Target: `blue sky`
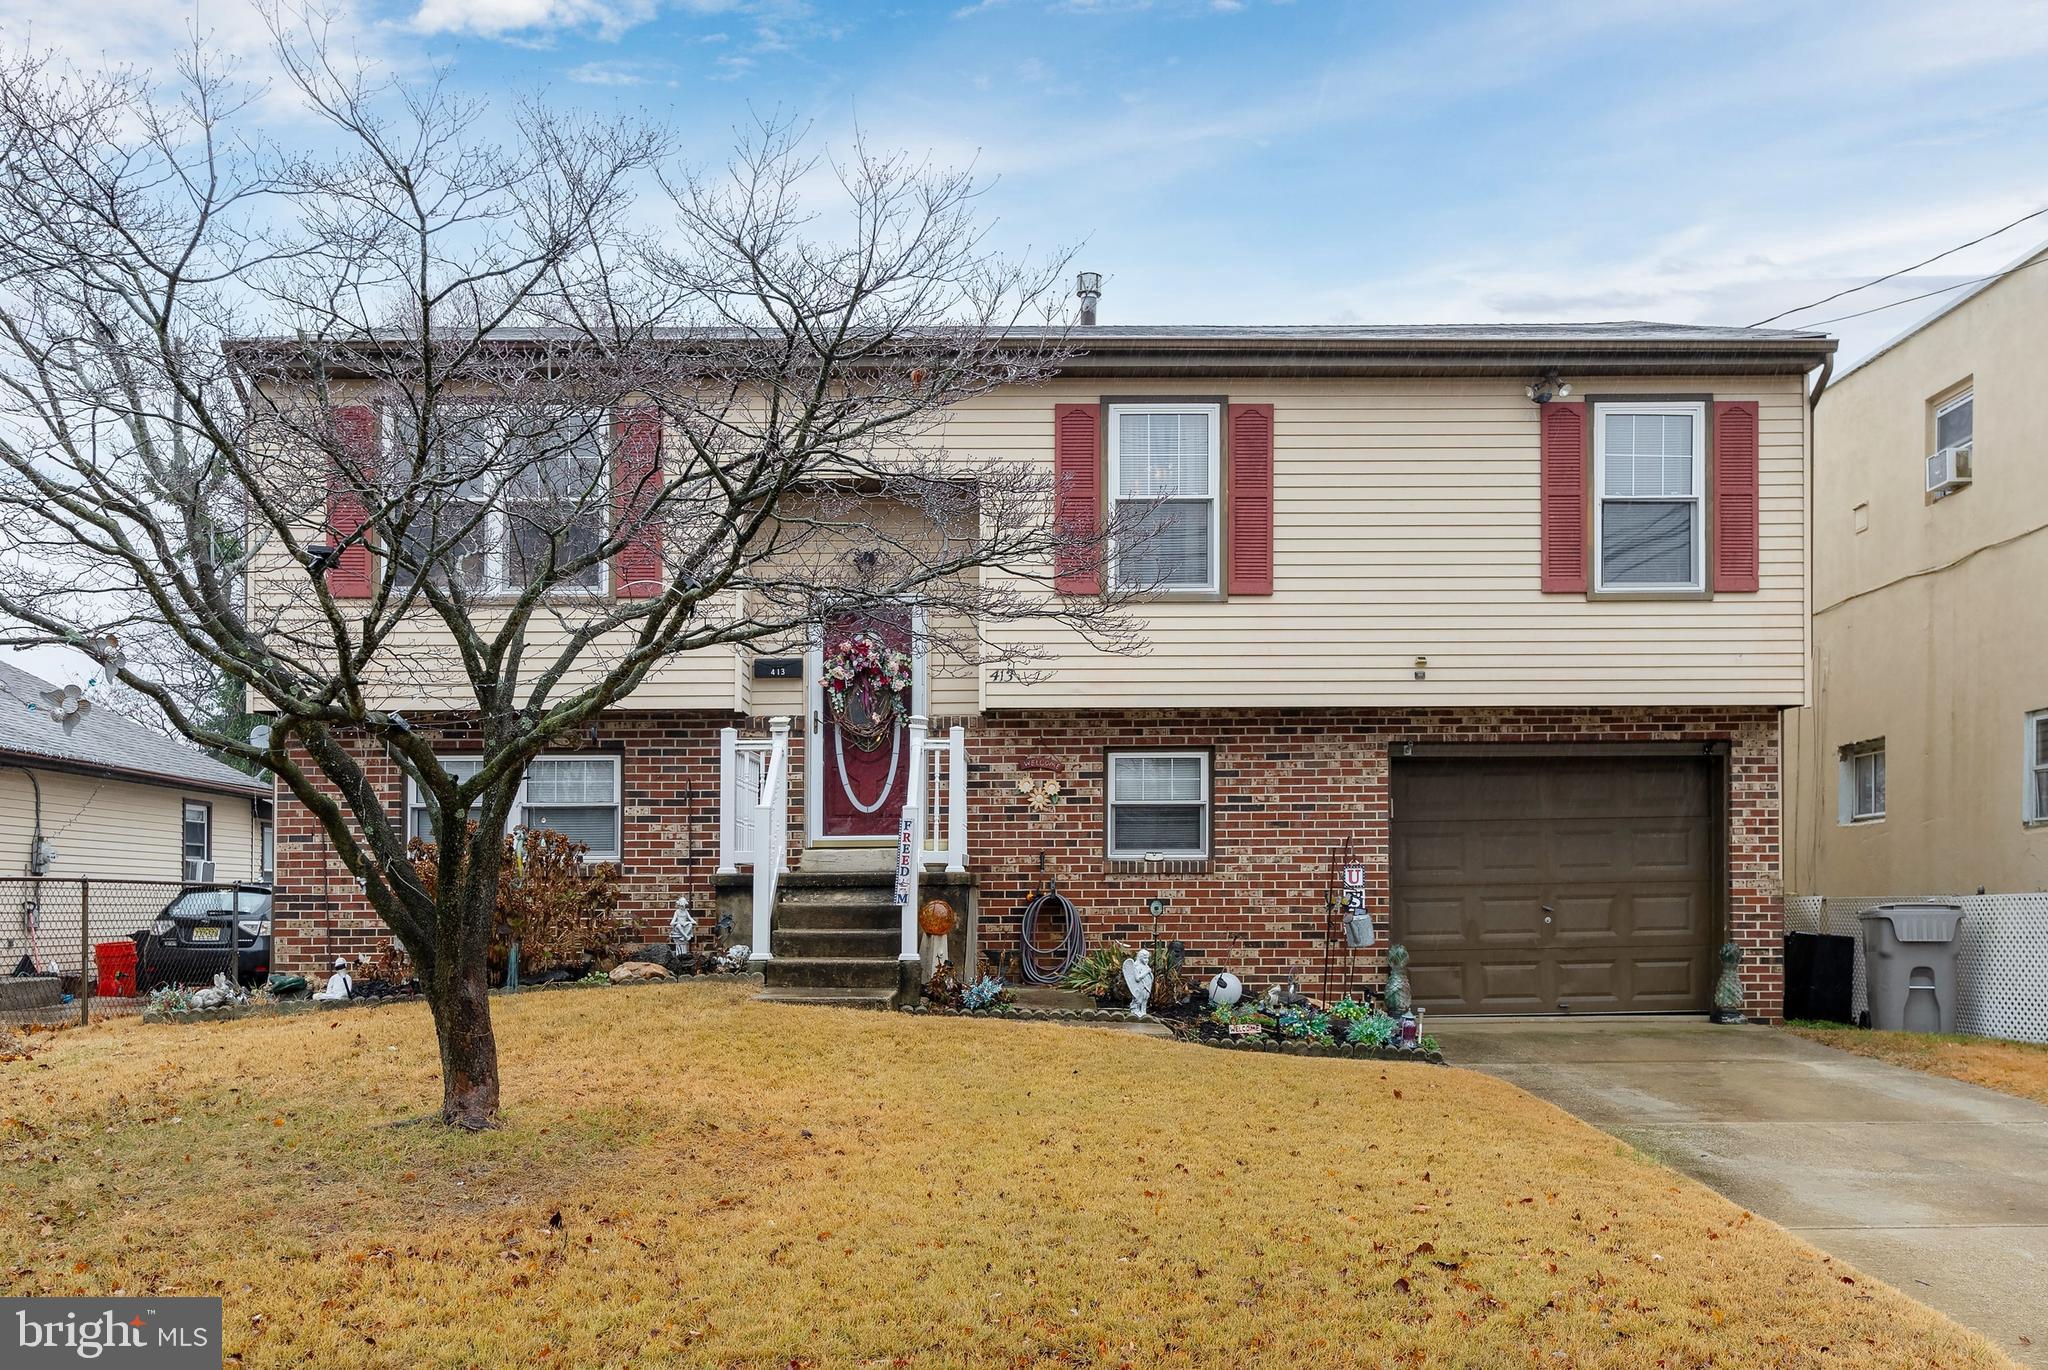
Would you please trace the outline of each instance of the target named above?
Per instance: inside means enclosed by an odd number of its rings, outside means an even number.
[[[983,203],[1002,245],[1019,251],[1082,245],[1077,263],[1106,274],[1105,322],[1436,322],[1637,318],[1743,324],[1950,247],[2048,201],[2048,5],[2035,0],[1794,2],[1790,0],[1581,0],[1573,5],[1333,3],[1232,0],[963,0],[936,5],[806,3],[802,0],[357,0],[340,28],[366,52],[403,70],[444,63],[457,84],[497,99],[531,90],[588,107],[643,109],[679,127],[696,157],[716,159],[751,109],[809,119],[823,143],[843,142],[857,124],[871,141],[974,166],[993,183]],[[255,23],[242,1],[101,0],[59,20],[43,0],[0,0],[0,23],[48,44],[148,61],[194,21],[216,46],[256,50]],[[1887,288],[1793,319],[1812,322],[1993,271],[2048,235],[2047,217]],[[1853,357],[1920,317],[1936,300],[1834,325]]]

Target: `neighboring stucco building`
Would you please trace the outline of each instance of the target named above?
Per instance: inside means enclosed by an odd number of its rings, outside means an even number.
[[[1838,896],[2013,893],[2048,889],[2048,558],[2048,247],[1956,299],[1833,381],[1817,399],[1814,484],[1814,703],[1787,720],[1788,885],[1793,893]]]
[[[43,696],[53,685],[12,665],[0,661],[0,880],[36,876],[67,880],[176,882],[230,882],[267,878],[271,786],[107,710],[94,708],[67,728],[52,718]],[[38,837],[46,845],[40,858],[34,850]]]
[[[1388,937],[1409,947],[1418,997],[1432,1009],[1492,1013],[1704,1010],[1722,941],[1743,945],[1753,1007],[1776,1013],[1783,911],[1779,840],[1779,717],[1807,700],[1807,375],[1832,353],[1833,340],[1808,332],[1618,324],[1425,328],[1085,328],[1056,381],[959,405],[943,433],[949,449],[1046,464],[1059,478],[1063,517],[1096,518],[1117,498],[1163,499],[1182,534],[1132,575],[1168,588],[1138,609],[1151,649],[1145,656],[1106,656],[1046,624],[994,627],[1045,641],[1050,668],[1031,680],[925,661],[916,611],[858,626],[917,659],[908,712],[930,722],[943,778],[925,805],[943,836],[931,852],[966,882],[981,951],[1015,953],[1021,909],[1049,876],[1080,906],[1090,939],[1149,933],[1148,899],[1168,901],[1160,934],[1186,943],[1191,970],[1235,969],[1259,986],[1298,969],[1319,990],[1339,856],[1352,853],[1380,939],[1368,954],[1336,953],[1335,992],[1382,981]],[[598,856],[621,860],[630,907],[652,933],[677,897],[744,899],[764,757],[787,749],[787,874],[755,945],[774,985],[881,992],[896,985],[897,919],[796,922],[810,880],[891,858],[908,785],[902,730],[871,751],[818,697],[821,668],[850,630],[830,624],[802,657],[757,673],[752,653],[693,652],[528,775],[526,821],[578,829]],[[316,823],[286,797],[279,810],[279,961],[303,968],[388,941]],[[451,757],[473,749],[472,727],[434,698],[389,700]],[[328,576],[335,595],[368,595],[388,569],[364,556]],[[392,807],[414,812],[389,754],[367,741],[361,752]],[[375,443],[380,418],[370,401],[336,414],[336,428]],[[1098,594],[1093,574],[1057,573],[1061,593]],[[329,521],[345,542],[364,525],[358,505]]]

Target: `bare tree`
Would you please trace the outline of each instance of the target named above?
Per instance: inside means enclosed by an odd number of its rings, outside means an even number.
[[[289,91],[318,122],[317,150],[291,151],[264,137],[252,95],[194,53],[168,88],[127,73],[84,75],[22,52],[0,59],[0,597],[4,641],[90,643],[103,633],[157,632],[239,685],[274,725],[261,746],[218,726],[135,662],[113,661],[113,676],[154,700],[177,731],[222,754],[264,765],[308,809],[417,967],[440,1042],[447,1123],[488,1127],[500,1101],[485,971],[505,828],[526,763],[554,740],[579,733],[682,653],[792,640],[823,614],[915,595],[926,603],[940,653],[1031,669],[1000,623],[1055,618],[1111,651],[1136,647],[1115,598],[1054,595],[1048,568],[1092,565],[1117,529],[1056,522],[1044,468],[949,449],[945,414],[958,401],[1047,377],[1064,356],[1050,291],[1063,263],[1025,268],[991,252],[976,221],[974,180],[857,146],[842,161],[811,157],[791,128],[771,124],[744,134],[728,167],[680,170],[668,134],[642,123],[577,119],[530,102],[500,118],[436,85],[379,84],[335,58],[317,32],[276,25]],[[443,841],[431,892],[406,861],[404,813],[369,778],[369,753],[386,753],[418,790]],[[459,716],[481,742],[480,765],[453,771],[399,706]]]

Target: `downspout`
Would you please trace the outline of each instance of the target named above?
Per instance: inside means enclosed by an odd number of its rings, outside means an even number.
[[[34,771],[27,767],[14,763],[0,763],[5,768],[18,770],[29,780],[33,794],[33,810],[32,831],[27,860],[24,867],[25,872],[32,877],[39,876],[42,872],[38,870],[39,854],[43,846],[43,833],[41,825],[41,797],[39,781]]]
[[[1801,875],[1812,883],[1820,860],[1820,822],[1814,796],[1823,793],[1819,727],[1821,722],[1821,670],[1814,610],[1814,544],[1817,521],[1816,509],[1818,437],[1817,405],[1831,378],[1835,356],[1831,350],[1823,359],[1818,376],[1808,397],[1805,476],[1806,534],[1804,540],[1804,583],[1807,680],[1803,693],[1807,701],[1798,740],[1800,756],[1781,759],[1780,791],[1782,828],[1785,777],[1795,769],[1802,778],[1800,793],[1808,799],[1793,816],[1796,829],[1781,844],[1781,851],[1788,860],[1795,851],[1802,852]],[[1806,764],[1809,751],[1814,761],[1811,768]],[[1785,729],[1781,718],[1781,748]]]

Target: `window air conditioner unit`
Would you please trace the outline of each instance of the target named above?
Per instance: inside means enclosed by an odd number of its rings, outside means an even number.
[[[1926,489],[1928,493],[1939,495],[1951,493],[1971,483],[1973,443],[1965,442],[1939,449],[1926,459]]]
[[[215,882],[215,865],[213,861],[188,858],[184,864],[185,879],[187,883],[200,884],[210,884]]]

